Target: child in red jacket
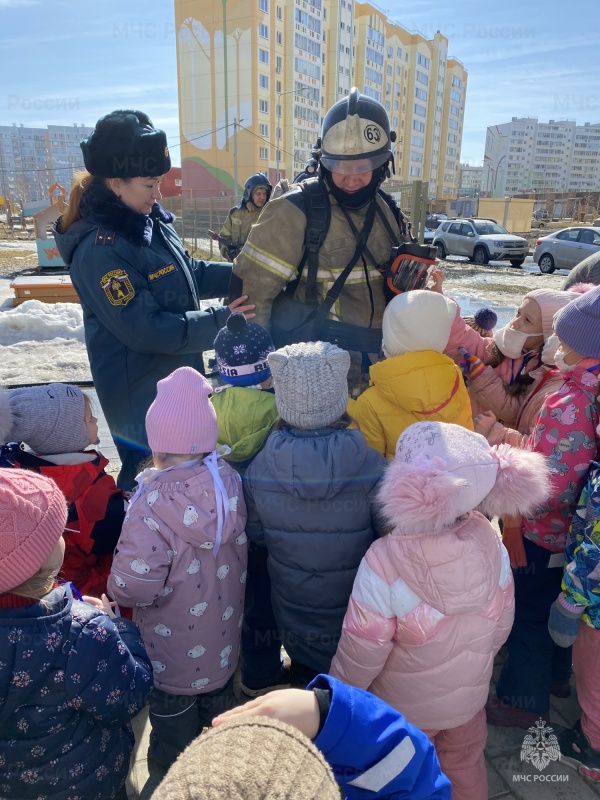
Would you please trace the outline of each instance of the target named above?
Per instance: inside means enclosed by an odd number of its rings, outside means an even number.
[[[105,472],[108,461],[100,452],[85,449],[98,441],[98,429],[89,398],[77,386],[59,383],[21,388],[8,391],[0,390],[0,443],[15,442],[27,445],[28,449],[14,447],[5,451],[5,456],[13,466],[37,472],[51,478],[63,492],[69,507],[64,536],[66,548],[61,577],[72,582],[81,595],[99,596],[105,592],[112,561],[112,555],[119,537],[126,510],[125,494],[118,489],[112,476]]]

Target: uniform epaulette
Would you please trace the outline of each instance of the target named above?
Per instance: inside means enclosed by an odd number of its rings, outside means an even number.
[[[241,209],[240,208],[239,206],[235,206],[231,208],[228,213],[230,214],[237,210]]]
[[[103,228],[98,228],[95,239],[94,244],[99,245],[111,246],[115,244],[114,243],[116,237],[116,233],[111,230]]]

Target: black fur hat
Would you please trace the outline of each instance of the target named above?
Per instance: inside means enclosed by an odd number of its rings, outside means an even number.
[[[165,131],[155,128],[147,115],[140,111],[126,110],[116,110],[100,119],[89,137],[80,142],[86,169],[95,177],[108,178],[158,177],[169,171],[171,164]]]

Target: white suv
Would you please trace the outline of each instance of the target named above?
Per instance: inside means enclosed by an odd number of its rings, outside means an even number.
[[[509,260],[512,266],[520,267],[528,254],[528,242],[525,238],[511,234],[503,227],[491,219],[475,218],[447,220],[436,229],[433,245],[437,247],[439,259],[444,259],[448,255],[459,255],[466,256],[476,264],[485,265],[491,260]]]

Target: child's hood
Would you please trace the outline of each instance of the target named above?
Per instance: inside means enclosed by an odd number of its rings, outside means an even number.
[[[368,447],[363,434],[357,430],[327,428],[319,431],[285,430],[276,431],[270,435],[263,450],[257,457],[260,464],[266,465],[269,480],[273,489],[293,493],[296,497],[321,500],[334,497],[350,483],[369,480],[369,469],[373,472],[373,484],[381,476],[385,462],[370,457],[370,450],[374,456],[379,456]],[[257,473],[259,481],[261,476]]]
[[[388,537],[389,556],[399,570],[403,581],[421,598],[429,605],[444,615],[460,615],[481,612],[490,604],[498,588],[502,566],[502,549],[500,539],[487,519],[477,512],[472,512],[454,526],[430,535],[396,536],[392,532]]]
[[[191,546],[199,547],[216,539],[219,519],[218,498],[213,477],[207,466],[201,463],[190,467],[181,467],[169,470],[147,470],[142,492],[133,499],[136,513],[150,529],[159,529],[161,521]],[[227,494],[225,502],[230,513],[228,522],[223,521],[222,541],[226,543],[235,530],[234,518],[239,502],[243,503],[241,480],[236,472],[221,459],[218,462],[218,472]]]

